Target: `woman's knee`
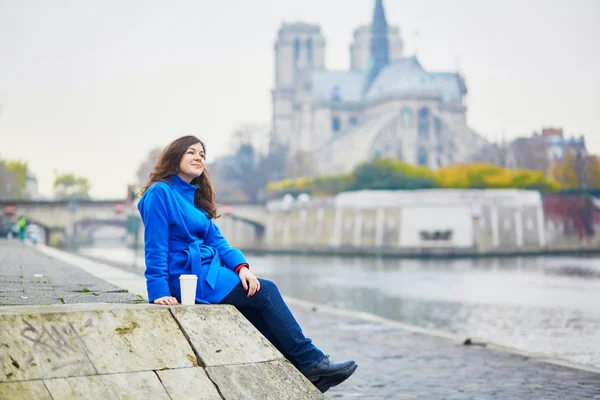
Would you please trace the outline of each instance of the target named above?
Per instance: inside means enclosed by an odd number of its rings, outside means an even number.
[[[278,288],[275,283],[269,280],[258,278],[258,279],[260,283],[260,291],[271,292],[278,291]]]

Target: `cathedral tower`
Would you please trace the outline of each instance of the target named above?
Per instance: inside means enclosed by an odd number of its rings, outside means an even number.
[[[280,28],[275,46],[275,87],[272,92],[273,110],[273,120],[272,145],[288,148],[293,134],[293,111],[296,93],[297,79],[304,70],[315,69],[321,69],[325,67],[325,41],[319,26],[302,23],[285,24]]]
[[[376,0],[376,3],[373,16],[372,28],[372,34],[370,46],[371,60],[367,72],[367,78],[364,89],[364,92],[366,92],[375,79],[386,65],[388,65],[390,59],[389,54],[388,25],[386,20],[385,13],[383,6],[383,0]]]

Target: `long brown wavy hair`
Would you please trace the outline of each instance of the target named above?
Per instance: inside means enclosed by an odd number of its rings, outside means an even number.
[[[162,181],[168,183],[167,179],[172,177],[180,172],[180,161],[189,147],[195,144],[200,143],[206,155],[206,146],[201,140],[194,136],[184,136],[175,140],[166,147],[161,154],[153,170],[150,175],[147,183],[141,190],[142,196],[153,183]],[[217,211],[215,195],[210,179],[208,171],[205,166],[202,175],[193,179],[190,183],[198,187],[195,193],[195,206],[207,212],[210,219],[215,219],[220,217]]]

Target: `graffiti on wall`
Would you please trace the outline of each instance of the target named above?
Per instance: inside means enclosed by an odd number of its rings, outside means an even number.
[[[50,373],[66,368],[79,368],[90,363],[86,353],[87,349],[83,340],[86,335],[85,331],[93,325],[92,320],[88,318],[78,330],[70,321],[32,321],[22,318],[19,325],[21,325],[20,338],[14,337],[14,341],[4,339],[0,349],[0,381],[22,379],[30,374],[29,370],[38,370]]]

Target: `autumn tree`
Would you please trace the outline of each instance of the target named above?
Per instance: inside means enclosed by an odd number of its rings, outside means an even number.
[[[435,188],[439,186],[434,175],[430,170],[420,167],[414,166],[391,159],[377,159],[370,163],[365,163],[361,164],[354,169],[353,174],[355,182],[350,188],[355,190],[370,189],[381,189],[385,190],[408,189],[416,189]]]
[[[54,190],[57,197],[61,199],[89,198],[89,191],[91,186],[87,178],[76,176],[70,173],[57,176],[54,182]]]
[[[306,177],[271,182],[267,185],[269,198],[273,198],[286,193],[309,192],[315,195],[334,195],[342,191],[367,189],[379,190],[427,189],[434,188],[475,189],[494,189],[511,188],[547,191],[557,190],[561,187],[557,182],[547,179],[542,172],[527,170],[512,170],[485,163],[465,164],[444,168],[434,171],[422,166],[416,166],[401,162],[395,159],[376,159],[371,162],[361,164],[350,174],[334,176]]]
[[[0,197],[14,199],[24,199],[28,197],[27,188],[27,176],[29,171],[27,162],[15,161],[4,161],[0,160]]]
[[[17,199],[18,189],[17,180],[15,175],[11,169],[6,165],[6,163],[0,160],[0,199]]]
[[[552,171],[552,178],[559,182],[563,188],[576,188],[580,187],[580,182],[577,169],[577,162],[576,155],[572,152],[567,152],[563,159],[555,162]]]

